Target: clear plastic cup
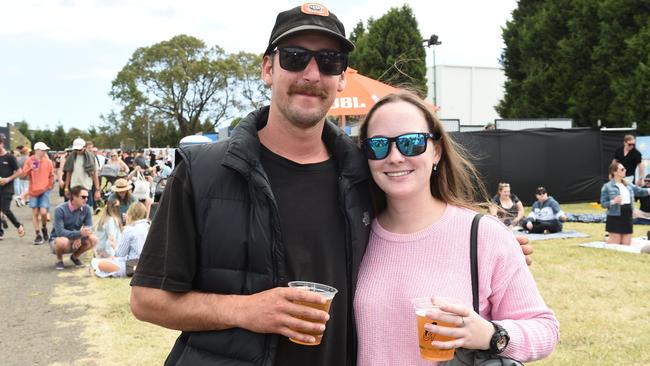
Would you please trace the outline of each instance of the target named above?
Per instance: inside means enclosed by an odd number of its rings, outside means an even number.
[[[455,353],[455,349],[442,349],[432,346],[431,341],[447,341],[452,340],[455,338],[432,333],[423,328],[427,324],[431,324],[448,327],[456,327],[456,325],[433,320],[425,316],[427,312],[434,309],[439,309],[439,306],[433,304],[430,297],[412,298],[411,303],[413,304],[417,320],[417,329],[419,346],[421,357],[428,360],[437,361],[445,361],[453,359]]]
[[[334,297],[338,291],[336,288],[326,285],[318,283],[305,281],[292,281],[288,283],[288,287],[298,288],[302,288],[322,295],[326,300],[325,304],[319,303],[314,303],[299,301],[294,301],[294,303],[311,307],[316,309],[325,311],[329,313],[329,310]],[[323,333],[313,334],[315,341],[311,343],[289,338],[292,342],[303,345],[312,346],[320,345],[322,339]]]

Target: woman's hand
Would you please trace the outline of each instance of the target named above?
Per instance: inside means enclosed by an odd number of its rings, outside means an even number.
[[[440,306],[439,309],[435,309],[427,312],[427,317],[437,322],[445,323],[453,325],[454,327],[430,324],[425,325],[425,329],[433,333],[454,338],[456,339],[449,341],[432,341],[433,346],[443,349],[462,348],[484,350],[489,349],[489,343],[494,331],[494,326],[488,321],[484,319],[470,308],[464,305],[451,303],[450,301],[439,298],[433,298],[433,304]]]
[[[621,195],[617,195],[612,201],[613,204],[620,205],[622,201],[622,199]]]

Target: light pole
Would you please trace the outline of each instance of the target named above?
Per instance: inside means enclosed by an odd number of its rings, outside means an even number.
[[[422,42],[432,49],[433,67],[433,76],[432,80],[433,84],[433,103],[437,108],[437,102],[436,79],[436,71],[435,50],[435,46],[442,44],[439,40],[437,35],[432,34],[429,39],[423,39]]]

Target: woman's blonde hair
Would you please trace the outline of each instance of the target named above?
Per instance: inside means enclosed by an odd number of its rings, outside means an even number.
[[[137,201],[130,205],[126,213],[126,224],[129,225],[139,220],[146,219],[147,217],[147,210],[146,206],[142,203]]]
[[[430,133],[440,134],[441,138],[434,143],[440,145],[440,159],[430,178],[430,189],[433,197],[447,203],[476,210],[483,209],[489,207],[488,198],[485,187],[478,172],[472,163],[468,160],[469,152],[453,140],[447,133],[440,122],[425,102],[412,92],[402,91],[384,96],[370,109],[360,128],[360,142],[368,137],[368,126],[372,121],[372,117],[377,110],[386,104],[398,102],[407,102],[420,110],[427,123]],[[377,213],[382,212],[386,207],[386,195],[372,180],[371,185],[371,191],[374,207]]]
[[[101,210],[99,219],[96,225],[96,230],[103,230],[103,228],[109,218],[114,218],[117,223],[121,231],[122,229],[122,220],[120,210],[120,203],[119,199],[114,201],[108,201],[102,210]]]

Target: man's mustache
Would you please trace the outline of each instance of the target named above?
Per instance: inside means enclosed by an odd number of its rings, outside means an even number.
[[[299,84],[297,85],[290,85],[288,92],[290,95],[297,94],[305,94],[319,97],[325,99],[330,95],[326,90],[322,89],[318,86],[313,84]]]

